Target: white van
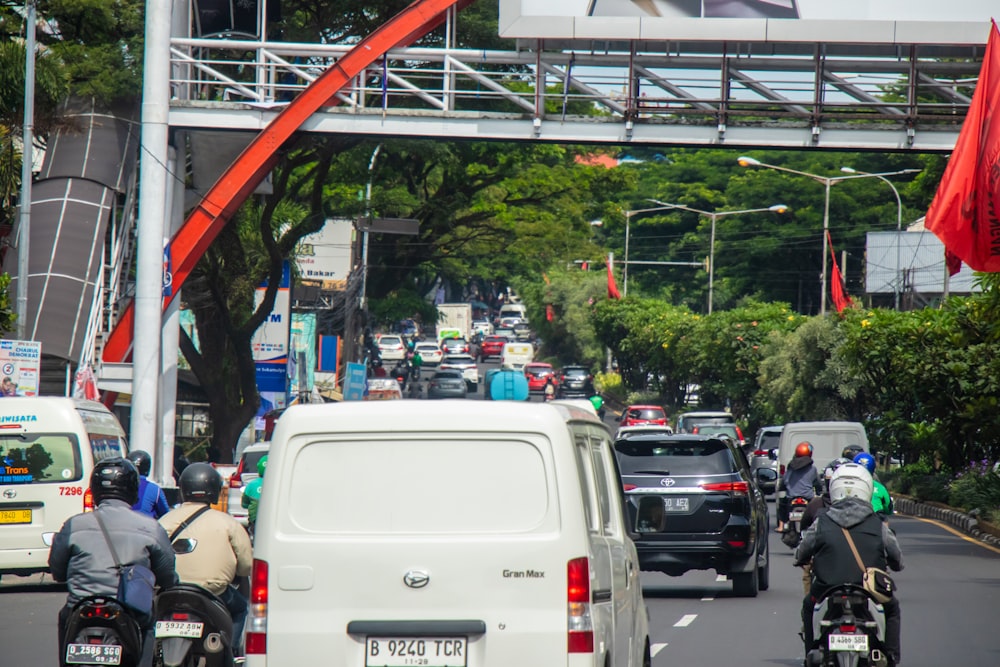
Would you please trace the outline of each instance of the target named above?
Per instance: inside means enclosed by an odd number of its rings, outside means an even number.
[[[443,667],[642,667],[650,654],[648,619],[641,591],[636,548],[626,529],[622,489],[608,429],[589,411],[566,405],[515,402],[442,400],[292,405],[276,428],[258,516],[246,643],[247,667],[334,664],[360,667],[416,665]]]
[[[787,466],[794,457],[794,451],[797,445],[805,440],[813,446],[813,462],[820,475],[829,463],[840,456],[846,446],[856,444],[869,451],[868,439],[863,425],[857,422],[837,421],[818,421],[816,422],[800,422],[785,424],[781,432],[778,449],[779,474],[783,476]]]
[[[517,318],[524,322],[528,322],[528,319],[525,305],[520,303],[512,303],[508,304],[505,304],[500,307],[498,317],[501,321],[505,318]]]
[[[105,458],[127,455],[126,436],[116,417],[103,405],[97,402],[57,397],[10,397],[0,399],[0,574],[29,574],[48,570],[49,544],[68,517],[93,508],[93,500],[89,489],[90,477],[95,463]]]
[[[500,364],[500,368],[510,368],[515,370],[522,371],[525,365],[531,362],[534,357],[534,346],[530,343],[515,342],[505,343],[501,351]]]

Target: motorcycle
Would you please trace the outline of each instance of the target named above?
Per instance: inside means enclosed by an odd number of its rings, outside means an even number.
[[[196,585],[183,583],[158,593],[155,600],[155,619],[154,634],[156,645],[154,654],[162,667],[232,667],[234,663],[233,649],[234,639],[233,620],[224,603],[210,592]],[[175,553],[191,553],[194,549],[198,540],[181,538],[173,542]]]
[[[859,585],[846,584],[830,588],[814,606],[813,619],[813,637],[817,638],[817,647],[807,652],[806,663],[807,667],[893,667],[885,645],[885,613],[883,607],[875,602]]]
[[[791,498],[789,504],[789,515],[785,532],[781,538],[783,543],[794,549],[799,543],[801,536],[801,522],[809,502],[809,500],[803,497],[797,496]]]
[[[79,601],[74,607],[66,623],[65,640],[60,665],[117,665],[121,667],[134,667],[140,663],[142,652],[142,632],[139,624],[116,599],[103,596],[89,596]]]

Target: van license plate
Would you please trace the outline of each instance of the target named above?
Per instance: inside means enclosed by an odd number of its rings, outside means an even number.
[[[831,634],[829,637],[829,649],[832,651],[843,651],[868,652],[868,636],[863,634],[843,635]]]
[[[199,638],[202,636],[203,628],[203,623],[197,622],[161,621],[157,621],[155,627],[155,637],[159,638],[166,637]]]
[[[465,667],[467,663],[466,658],[467,639],[463,637],[459,638],[431,637],[418,638],[400,637],[369,637],[366,641],[366,658],[365,667]]]
[[[117,665],[121,663],[122,646],[116,645],[87,644],[68,644],[66,651],[66,664],[86,664]]]
[[[30,524],[32,521],[32,509],[19,509],[17,510],[6,510],[0,511],[0,524]]]

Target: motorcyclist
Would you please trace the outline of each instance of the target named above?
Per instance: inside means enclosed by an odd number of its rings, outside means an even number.
[[[812,561],[812,585],[802,604],[803,639],[807,653],[814,648],[812,617],[814,605],[830,587],[843,584],[862,585],[862,572],[841,529],[848,530],[862,560],[866,567],[890,568],[896,571],[903,570],[902,556],[896,536],[875,513],[871,503],[873,485],[871,475],[862,465],[848,463],[840,466],[832,476],[830,484],[831,506],[802,537],[794,555],[794,564],[800,566]],[[898,599],[894,597],[883,605],[886,617],[885,645],[895,666],[900,664],[900,612]]]
[[[800,533],[805,533],[815,522],[819,515],[826,512],[832,504],[829,491],[829,483],[834,472],[842,465],[851,461],[843,458],[838,458],[831,462],[824,470],[823,477],[824,481],[822,492],[818,494],[808,503],[800,522]],[[808,594],[812,583],[811,573],[812,569],[811,563],[802,564],[802,576],[805,595]]]
[[[413,356],[411,362],[411,371],[413,379],[420,381],[423,360],[422,356],[418,350],[414,350]]]
[[[216,469],[207,463],[194,463],[185,470],[179,481],[182,504],[160,519],[160,523],[170,536],[187,520],[188,524],[174,537],[187,537],[198,541],[194,551],[176,556],[176,570],[181,582],[198,585],[220,598],[230,612],[234,624],[233,631],[234,655],[242,655],[240,641],[248,610],[248,601],[232,583],[236,577],[248,577],[252,568],[252,546],[248,534],[238,522],[229,514],[209,508],[217,500],[223,488],[223,479]]]
[[[811,501],[822,488],[812,457],[813,448],[810,443],[803,441],[796,446],[793,459],[789,464],[781,481],[781,487],[786,493],[785,497],[779,500],[778,517],[778,532],[785,532],[787,528],[786,522],[788,521],[790,500],[795,497],[802,497]]]
[[[593,406],[599,417],[603,421],[605,415],[604,400],[602,396],[595,394],[589,398],[589,400]]]
[[[265,453],[257,463],[258,477],[247,484],[244,489],[241,499],[241,506],[248,510],[248,523],[251,529],[251,534],[255,525],[257,510],[267,464],[268,457]]]
[[[158,587],[168,588],[176,584],[175,556],[165,531],[155,519],[131,510],[138,498],[140,475],[131,461],[118,457],[110,457],[96,463],[90,479],[90,488],[96,508],[93,512],[84,512],[69,518],[54,537],[48,559],[51,575],[55,581],[67,583],[68,594],[66,603],[58,615],[59,654],[63,655],[66,625],[74,606],[85,597],[98,595],[117,598],[120,576],[108,543],[109,538],[121,563],[144,565],[154,572]],[[150,664],[152,660],[152,616],[137,619],[144,633],[142,664]],[[97,519],[98,515],[108,534],[107,540]]]
[[[873,477],[873,484],[874,488],[872,500],[873,508],[877,514],[884,518],[891,516],[893,512],[893,504],[891,496],[886,488],[875,476],[876,462],[874,457],[870,453],[862,452],[855,457],[853,462],[865,467]]]
[[[166,514],[170,509],[163,491],[156,483],[147,478],[151,470],[152,459],[148,452],[141,450],[134,450],[125,457],[134,464],[140,476],[138,495],[138,501],[133,505],[132,509],[157,519]]]

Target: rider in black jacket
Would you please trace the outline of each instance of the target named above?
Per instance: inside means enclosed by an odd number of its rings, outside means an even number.
[[[125,564],[139,564],[150,568],[156,576],[156,582],[162,589],[176,585],[175,556],[165,531],[155,519],[131,509],[138,499],[139,473],[130,461],[120,458],[107,458],[96,465],[91,476],[90,486],[96,506],[96,511],[78,514],[68,519],[53,539],[48,562],[53,579],[58,582],[66,582],[68,591],[67,603],[59,612],[58,624],[59,652],[63,651],[65,626],[74,605],[83,598],[94,595],[117,597],[119,576],[111,551],[96,518],[100,516],[120,561]],[[144,661],[151,661],[152,618],[138,619],[146,634],[144,641]]]
[[[873,485],[871,476],[864,467],[851,462],[840,466],[830,480],[830,495],[832,504],[826,512],[819,515],[814,525],[804,533],[794,556],[794,564],[799,566],[812,562],[812,587],[803,602],[802,615],[805,649],[807,653],[815,647],[812,629],[812,614],[814,605],[831,586],[849,583],[861,586],[862,572],[841,529],[848,530],[866,567],[890,568],[899,571],[903,569],[902,556],[896,537],[887,524],[876,515],[871,504]],[[894,597],[884,605],[886,617],[886,645],[895,666],[900,664],[900,612],[898,599]]]

